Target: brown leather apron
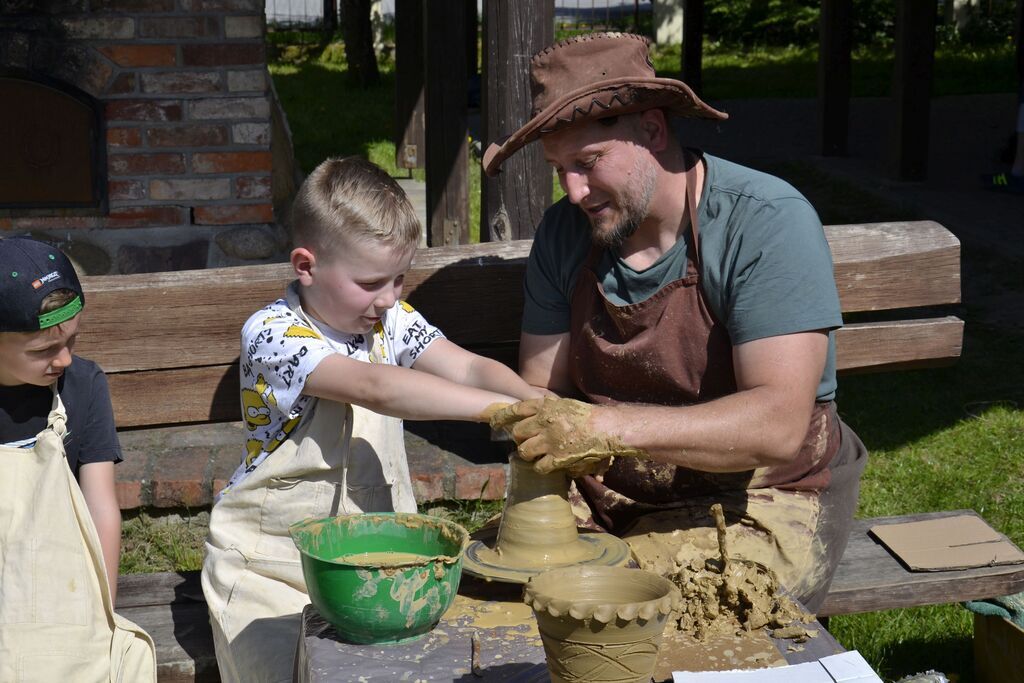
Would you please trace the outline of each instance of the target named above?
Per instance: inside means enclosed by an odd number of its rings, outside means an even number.
[[[731,342],[726,329],[710,309],[701,290],[699,237],[693,173],[687,174],[687,196],[690,241],[685,274],[640,303],[618,306],[608,300],[596,273],[603,251],[594,245],[579,275],[571,297],[570,372],[577,387],[594,403],[605,404],[617,402],[684,405],[713,400],[736,391]],[[701,526],[710,521],[706,514],[711,502],[726,502],[728,522],[751,526],[748,490],[762,489],[759,500],[795,494],[804,518],[797,524],[781,522],[790,528],[805,527],[821,547],[813,558],[791,559],[794,572],[819,574],[803,565],[825,562],[834,565],[846,544],[866,454],[860,441],[839,419],[833,402],[818,402],[814,408],[804,441],[794,458],[787,464],[734,473],[709,473],[668,464],[632,458],[616,459],[601,481],[589,476],[577,480],[575,485],[597,526],[622,536],[639,516],[666,510],[690,510]],[[770,528],[780,522],[760,518],[755,525],[766,529],[775,547],[789,534],[772,534]],[[825,578],[812,581],[815,594],[831,580],[832,569]],[[836,467],[844,467],[837,482]],[[816,596],[798,593],[806,601]],[[765,506],[779,511],[786,505]]]

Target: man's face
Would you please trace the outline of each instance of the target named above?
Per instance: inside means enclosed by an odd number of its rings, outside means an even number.
[[[619,246],[635,232],[648,215],[657,183],[656,161],[650,151],[641,144],[637,129],[638,115],[622,116],[611,126],[598,122],[590,122],[541,137],[546,160],[555,168],[561,185],[571,202],[583,210],[591,223],[594,242],[606,246]]]
[[[66,322],[40,331],[23,333],[17,332],[0,333],[0,385],[7,386],[25,385],[48,386],[57,381],[72,361],[72,352],[78,333],[81,313]]]
[[[352,240],[352,244],[339,255],[328,260],[318,259],[313,267],[311,281],[302,291],[303,306],[312,316],[338,331],[354,334],[365,334],[371,331],[387,310],[393,306],[402,294],[405,273],[409,270],[416,247],[395,247]]]

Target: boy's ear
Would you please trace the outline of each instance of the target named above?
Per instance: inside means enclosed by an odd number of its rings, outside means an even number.
[[[293,267],[295,273],[301,285],[308,286],[312,284],[313,278],[312,271],[316,264],[316,257],[310,250],[304,247],[298,247],[293,249],[290,255],[290,261]]]

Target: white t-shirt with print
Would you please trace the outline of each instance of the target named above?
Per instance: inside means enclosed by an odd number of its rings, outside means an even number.
[[[306,378],[325,357],[337,353],[365,362],[380,363],[410,368],[435,339],[444,337],[441,332],[404,301],[396,302],[369,334],[349,334],[336,331],[317,321],[315,329],[289,307],[286,299],[280,299],[253,314],[243,326],[241,341],[240,384],[243,420],[247,433],[245,456],[218,498],[240,482],[273,452],[301,422],[313,397],[303,393]],[[293,283],[290,293],[296,299]]]

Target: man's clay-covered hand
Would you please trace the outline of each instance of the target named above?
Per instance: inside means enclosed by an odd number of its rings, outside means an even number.
[[[519,445],[518,452],[523,459],[533,462],[535,471],[547,473],[560,469],[567,470],[572,477],[601,472],[607,468],[609,458],[615,456],[644,456],[642,451],[625,446],[618,438],[595,431],[590,419],[594,406],[572,399],[556,398],[545,398],[526,401],[510,406],[508,415],[502,417],[512,425],[511,434]]]

